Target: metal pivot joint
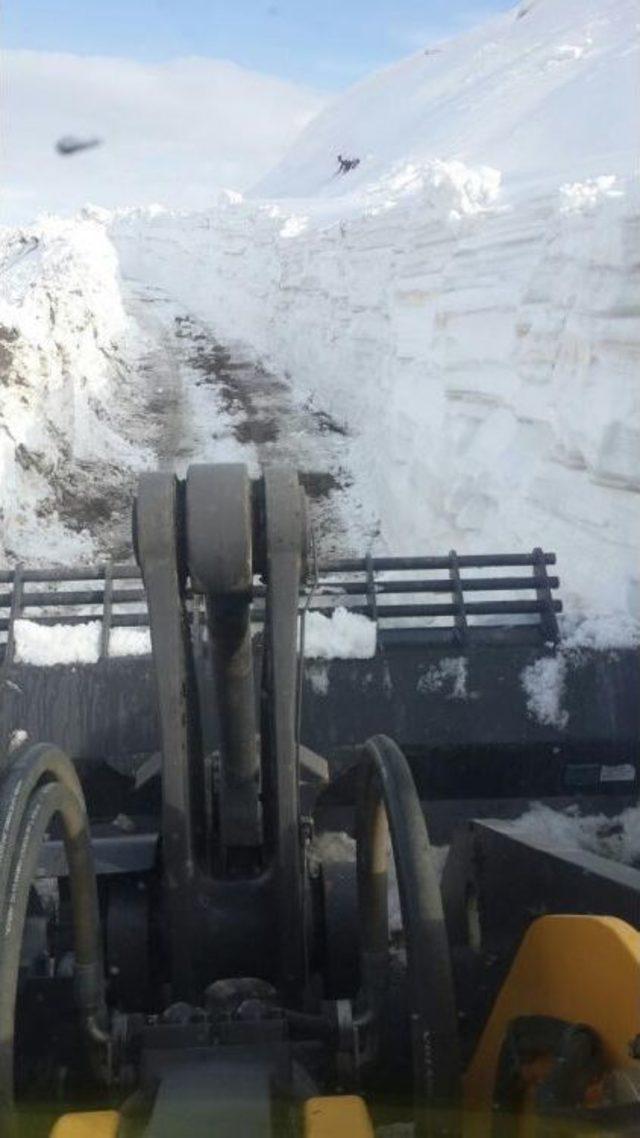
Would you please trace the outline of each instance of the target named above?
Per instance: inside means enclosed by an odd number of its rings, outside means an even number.
[[[307,539],[305,502],[296,472],[286,467],[270,467],[264,473],[264,497],[267,584],[262,689],[262,741],[264,768],[267,840],[275,862],[279,940],[278,952],[283,990],[292,999],[304,988],[305,972],[304,869],[300,823],[298,752],[296,742],[298,619],[298,594],[306,561]]]
[[[170,935],[171,971],[175,995],[199,989],[207,960],[230,961],[229,906],[244,910],[246,957],[271,961],[284,994],[293,1002],[298,1002],[306,982],[305,908],[306,876],[300,820],[298,750],[296,735],[298,628],[298,600],[306,553],[306,515],[304,497],[295,471],[281,467],[268,468],[262,481],[252,486],[244,465],[192,466],[183,485],[167,474],[142,476],[136,511],[136,548],[148,597],[162,742],[162,846]],[[264,641],[262,659],[260,746],[258,742],[251,621],[255,571],[264,575]],[[202,719],[210,681],[218,728],[213,759],[213,794],[208,797]],[[201,632],[193,616],[198,594],[205,595],[211,676],[205,659],[195,660],[195,638]],[[208,912],[206,938],[200,912]]]
[[[200,727],[195,679],[185,598],[185,571],[180,547],[183,529],[182,500],[176,478],[168,473],[150,473],[141,475],[134,514],[134,544],[147,592],[162,742],[162,853],[170,934],[172,973],[177,990],[187,992],[191,990],[189,939],[185,934],[188,923],[188,893],[194,875],[196,852],[196,831],[200,830],[197,803],[202,803]]]

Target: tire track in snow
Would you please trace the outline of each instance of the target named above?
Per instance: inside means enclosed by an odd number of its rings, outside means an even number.
[[[125,298],[127,309],[142,332],[144,347],[133,367],[143,393],[144,419],[141,423],[141,440],[156,452],[158,467],[183,476],[191,462],[246,461],[255,476],[261,466],[287,462],[299,468],[321,556],[359,554],[370,547],[375,527],[356,496],[348,460],[350,441],[348,430],[323,409],[298,398],[287,377],[272,375],[243,344],[221,344],[208,324],[178,307],[163,293],[130,281]]]

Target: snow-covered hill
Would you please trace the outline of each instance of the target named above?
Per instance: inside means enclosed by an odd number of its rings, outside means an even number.
[[[344,178],[332,178],[337,154],[360,158],[360,166],[348,176],[348,188],[357,194],[381,179],[389,190],[415,190],[417,178],[394,179],[412,163],[418,167],[431,160],[459,159],[467,165],[496,167],[511,190],[515,181],[557,183],[596,177],[608,172],[620,175],[632,173],[637,140],[639,80],[637,63],[638,10],[634,0],[521,0],[512,9],[466,35],[425,49],[365,80],[315,118],[279,166],[260,182],[255,192],[266,197],[343,197],[347,184]]]
[[[228,194],[201,214],[123,210],[102,223],[119,256],[129,323],[136,317],[130,296],[154,297],[156,319],[168,330],[179,309],[221,344],[241,344],[244,357],[263,361],[270,375],[286,386],[287,397],[317,414],[319,453],[348,494],[358,541],[366,540],[367,518],[378,517],[376,547],[398,551],[498,551],[543,545],[557,550],[567,610],[640,615],[640,403],[636,369],[640,355],[638,241],[640,191],[633,163],[640,115],[637,97],[637,17],[633,0],[531,0],[468,36],[412,57],[359,85],[321,114],[251,198]],[[291,417],[279,421],[292,457],[309,457]],[[337,153],[362,160],[349,175],[335,175]],[[210,459],[229,442],[215,438],[207,444]],[[275,454],[267,437],[259,457]]]

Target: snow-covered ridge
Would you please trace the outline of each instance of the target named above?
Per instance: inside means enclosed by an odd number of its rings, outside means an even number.
[[[363,80],[317,116],[274,170],[259,182],[255,192],[262,197],[336,199],[384,177],[395,164],[433,159],[460,160],[470,167],[486,164],[503,172],[503,176],[529,182],[581,181],[610,173],[629,174],[635,169],[632,138],[637,136],[638,73],[637,68],[638,26],[636,0],[539,0],[521,3],[468,33],[446,42],[432,45]],[[345,178],[333,176],[337,154],[360,158],[360,165]]]

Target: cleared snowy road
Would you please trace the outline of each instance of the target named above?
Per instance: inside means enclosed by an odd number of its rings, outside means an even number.
[[[132,557],[130,522],[132,500],[140,470],[166,468],[182,475],[191,462],[245,461],[255,475],[264,463],[288,462],[301,469],[322,554],[362,552],[370,547],[374,528],[357,499],[349,466],[351,439],[346,427],[321,406],[296,392],[286,375],[273,375],[242,343],[222,343],[208,320],[196,316],[166,289],[130,272],[121,263],[100,219],[91,215],[70,222],[49,219],[31,231],[8,231],[0,237],[0,266],[3,284],[0,300],[0,363],[3,398],[0,406],[1,540],[3,560],[44,564],[68,563],[108,556],[124,561]]]
[[[271,374],[242,343],[221,344],[210,325],[182,308],[163,291],[130,279],[122,290],[125,309],[140,331],[140,347],[129,364],[142,400],[138,439],[155,454],[157,468],[171,470],[183,476],[191,462],[245,461],[255,475],[263,465],[287,462],[300,470],[320,551],[322,555],[360,553],[371,545],[375,522],[366,518],[354,492],[348,464],[349,430],[311,400],[300,400],[286,377]],[[128,522],[123,519],[109,539],[111,553],[122,552],[128,540]]]

